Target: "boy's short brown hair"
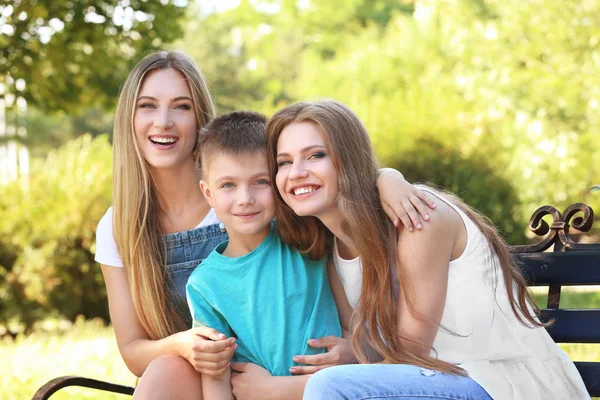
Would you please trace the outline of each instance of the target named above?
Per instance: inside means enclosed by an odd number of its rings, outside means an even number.
[[[260,113],[249,111],[234,111],[222,115],[214,119],[203,127],[200,132],[198,145],[200,150],[197,154],[196,165],[202,170],[203,174],[207,170],[210,157],[215,153],[219,152],[232,155],[244,155],[254,153],[260,151],[266,153],[266,149],[265,128],[267,119],[266,116]]]

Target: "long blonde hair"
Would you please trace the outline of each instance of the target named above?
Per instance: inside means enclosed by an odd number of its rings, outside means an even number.
[[[195,64],[184,54],[176,52],[159,52],[147,56],[136,65],[130,73],[121,91],[115,117],[113,147],[113,233],[119,254],[126,269],[135,310],[142,325],[152,340],[163,338],[186,328],[183,316],[179,315],[171,302],[167,300],[167,289],[166,258],[159,216],[160,210],[158,203],[156,190],[151,173],[137,143],[134,128],[134,118],[139,91],[146,76],[150,71],[162,69],[174,68],[186,78],[192,97],[198,130],[213,118],[214,112],[212,100],[204,77]],[[196,145],[194,153],[198,150]]]
[[[415,340],[398,334],[394,290],[394,279],[398,281],[400,290],[407,298],[408,306],[412,308],[415,294],[397,258],[398,239],[396,229],[383,211],[376,184],[378,169],[367,132],[357,116],[346,106],[336,101],[325,100],[313,103],[300,103],[288,106],[277,112],[267,123],[268,156],[272,182],[275,182],[277,170],[276,158],[278,140],[283,129],[292,123],[307,122],[313,123],[322,134],[337,172],[339,189],[338,208],[343,217],[342,229],[355,243],[362,263],[363,279],[361,296],[352,316],[350,329],[353,335],[353,348],[360,362],[376,362],[371,350],[375,350],[378,357],[395,364],[409,364],[456,374],[465,374],[460,367],[432,357],[419,355],[409,352],[402,343]],[[453,195],[451,200],[470,217],[485,236],[492,251],[498,255],[512,309],[522,323],[535,326],[542,326],[528,311],[527,305],[531,298],[524,279],[513,262],[507,246],[489,220],[465,204]],[[276,190],[276,196],[278,229],[282,239],[314,258],[322,257],[327,249],[328,235],[326,227],[315,217],[297,217]],[[517,296],[513,291],[513,282],[517,287]]]

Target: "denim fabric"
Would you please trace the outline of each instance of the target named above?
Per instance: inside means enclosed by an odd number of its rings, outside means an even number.
[[[486,391],[473,380],[468,377],[457,376],[409,365],[377,364],[363,364],[359,365],[345,365],[328,368],[315,373],[308,381],[304,393],[304,400],[376,400],[380,399],[391,400],[430,400],[434,399],[471,400],[492,400]]]
[[[213,250],[218,244],[228,240],[227,233],[222,232],[217,224],[214,224],[185,231],[168,234],[164,236],[167,277],[169,281],[169,294],[176,311],[184,317],[188,326],[192,328],[192,320],[189,309],[186,302],[186,293],[185,289],[189,277],[193,271]]]

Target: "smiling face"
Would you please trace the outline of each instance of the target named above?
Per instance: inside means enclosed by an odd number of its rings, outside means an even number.
[[[216,154],[210,155],[204,177],[200,184],[205,196],[221,221],[225,225],[231,241],[241,237],[247,238],[255,237],[261,242],[270,230],[270,224],[275,214],[275,202],[270,183],[268,166],[266,154],[262,151],[239,155],[234,155],[216,151]]]
[[[138,145],[146,161],[152,168],[161,169],[176,168],[186,163],[194,162],[192,153],[196,142],[197,132],[197,126],[192,97],[188,84],[185,78],[178,70],[171,68],[150,71],[144,79],[137,98],[134,119],[134,128]]]
[[[282,130],[277,142],[277,165],[276,184],[282,198],[298,216],[314,216],[320,219],[325,219],[328,213],[337,212],[337,199],[339,191],[338,174],[323,136],[314,124],[309,122],[291,123]]]

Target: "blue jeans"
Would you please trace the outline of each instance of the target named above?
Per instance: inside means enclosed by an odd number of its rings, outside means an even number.
[[[449,399],[473,400],[477,399],[492,400],[485,390],[470,378],[443,373],[409,365],[379,364],[356,364],[332,367],[322,370],[316,373],[309,379],[304,392],[304,400],[368,400],[382,399],[391,400],[395,399],[410,400]]]
[[[215,248],[220,243],[228,240],[227,234],[221,231],[217,224],[184,231],[164,235],[165,252],[169,299],[173,302],[175,310],[183,317],[189,327],[192,328],[192,320],[186,300],[186,292],[185,288],[190,275],[193,271]]]

